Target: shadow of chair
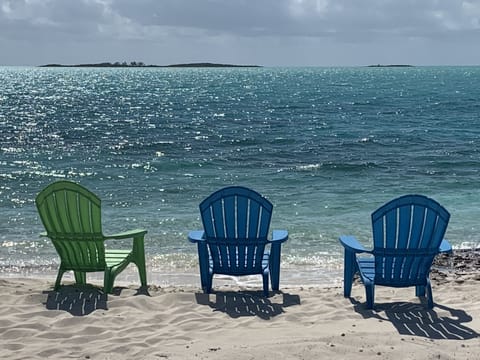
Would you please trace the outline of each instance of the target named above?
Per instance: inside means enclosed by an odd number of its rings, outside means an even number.
[[[466,340],[479,337],[479,334],[474,330],[462,324],[472,322],[472,317],[464,311],[447,307],[442,305],[436,304],[434,309],[427,309],[424,304],[413,303],[409,302],[399,302],[384,304],[375,304],[375,310],[367,309],[365,305],[357,301],[350,299],[354,306],[355,311],[360,314],[363,318],[374,318],[383,321],[389,321],[397,330],[402,335],[423,337],[431,339]]]
[[[151,297],[150,296],[149,290],[150,286],[148,285],[144,286],[141,286],[134,291],[136,291],[134,295],[134,296],[143,295]],[[117,286],[112,289],[112,294],[116,296],[120,296],[122,291],[126,289],[126,287],[118,286]]]
[[[64,285],[57,291],[54,290],[42,292],[47,295],[47,299],[44,304],[48,310],[60,310],[68,312],[74,316],[83,316],[88,315],[96,310],[108,310],[107,302],[108,300],[108,294],[103,291],[103,289],[90,284],[82,285],[73,284],[75,285]],[[142,286],[136,290],[135,296],[141,295],[150,296],[148,289],[148,286]],[[115,296],[120,296],[122,291],[126,288],[119,286],[112,288],[112,294]]]
[[[268,320],[284,312],[284,308],[296,305],[300,305],[301,301],[299,296],[286,293],[279,291],[275,292],[273,298],[266,298],[262,291],[215,291],[210,294],[202,293],[195,293],[197,304],[210,306],[213,310],[223,312],[233,318],[249,316],[256,316],[264,320]],[[214,301],[210,301],[210,297],[214,297]],[[281,299],[277,296],[280,295]]]
[[[96,310],[108,310],[107,303],[108,295],[99,288],[92,286],[65,285],[57,291],[45,291],[44,294],[47,294],[47,299],[45,305],[48,310],[61,310],[66,311],[75,316],[84,316],[89,314]]]

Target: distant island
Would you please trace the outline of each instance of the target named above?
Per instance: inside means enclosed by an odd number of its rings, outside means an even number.
[[[188,63],[165,65],[146,65],[145,63],[133,61],[129,63],[125,62],[114,62],[116,63],[107,62],[88,64],[64,65],[66,64],[51,64],[41,65],[38,67],[93,67],[134,68],[197,68],[201,67],[203,68],[207,67],[209,68],[216,67],[214,68],[226,67],[233,68],[231,67],[245,68],[262,67],[258,65],[248,65],[226,64],[212,63],[208,62],[192,63]]]
[[[389,64],[385,65],[379,64],[375,64],[377,65],[369,65],[366,67],[413,67],[413,65],[403,64]]]

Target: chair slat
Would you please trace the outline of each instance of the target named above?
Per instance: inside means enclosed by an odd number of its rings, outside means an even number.
[[[237,227],[238,239],[246,239],[248,232],[248,210],[249,198],[242,196],[237,196]]]
[[[252,239],[254,238],[258,238],[258,231],[260,219],[259,217],[261,209],[260,210],[260,206],[257,202],[253,201],[250,201],[249,211],[248,230],[248,238]]]
[[[418,248],[421,244],[421,239],[423,231],[424,226],[425,208],[422,206],[414,205],[413,208],[412,225],[412,229],[410,241],[410,248]]]
[[[436,212],[426,208],[426,213],[424,226],[424,230],[422,234],[421,246],[424,248],[433,248],[433,249],[437,248],[440,244],[441,239],[435,238],[433,235],[436,230],[437,220],[438,220],[438,216]]]
[[[214,227],[214,233],[212,234],[207,234],[208,238],[209,237],[225,238],[225,229],[224,214],[223,201],[218,201],[212,204],[212,220]]]
[[[226,231],[225,237],[229,239],[234,239],[237,237],[236,224],[237,220],[236,201],[236,196],[228,196],[223,199],[224,210],[225,228],[225,233]]]
[[[400,206],[399,210],[398,233],[397,244],[396,248],[401,249],[407,249],[409,246],[410,237],[411,229],[411,213],[412,207],[407,205],[408,206]]]

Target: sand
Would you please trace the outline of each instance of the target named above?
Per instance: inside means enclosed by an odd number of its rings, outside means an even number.
[[[343,298],[342,287],[300,286],[288,286],[266,298],[262,297],[260,287],[242,288],[237,285],[220,284],[211,295],[203,294],[198,287],[150,286],[146,289],[139,289],[137,285],[117,286],[114,293],[107,297],[96,286],[80,288],[67,285],[58,292],[53,291],[53,279],[27,278],[0,278],[0,359],[7,359],[291,359],[480,359],[480,277],[477,272],[458,272],[452,274],[433,273],[433,291],[436,304],[433,310],[427,310],[420,300],[414,296],[414,288],[398,289],[377,287],[375,310],[366,310],[364,288],[359,282],[353,285],[352,298]]]

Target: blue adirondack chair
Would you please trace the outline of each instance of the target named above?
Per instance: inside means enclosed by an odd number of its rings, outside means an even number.
[[[281,244],[288,239],[288,232],[284,230],[273,230],[272,239],[268,240],[270,222],[273,206],[270,202],[258,193],[245,187],[231,186],[216,191],[200,203],[200,210],[204,231],[189,231],[188,239],[193,243],[197,243],[202,290],[206,293],[211,293],[213,274],[220,274],[237,276],[258,274],[263,276],[263,289],[266,297],[269,293],[269,274],[271,278],[272,290],[279,290]]]
[[[344,297],[350,297],[354,274],[358,272],[366,290],[367,308],[372,309],[374,305],[374,289],[375,285],[395,287],[416,287],[416,296],[424,296],[427,290],[427,305],[429,309],[433,307],[432,291],[429,276],[431,266],[435,256],[441,252],[451,252],[451,246],[443,237],[447,228],[450,216],[447,210],[434,200],[421,195],[406,195],[393,200],[384,205],[372,213],[373,240],[374,246],[373,250],[367,250],[352,236],[341,236],[340,241],[344,248]]]

